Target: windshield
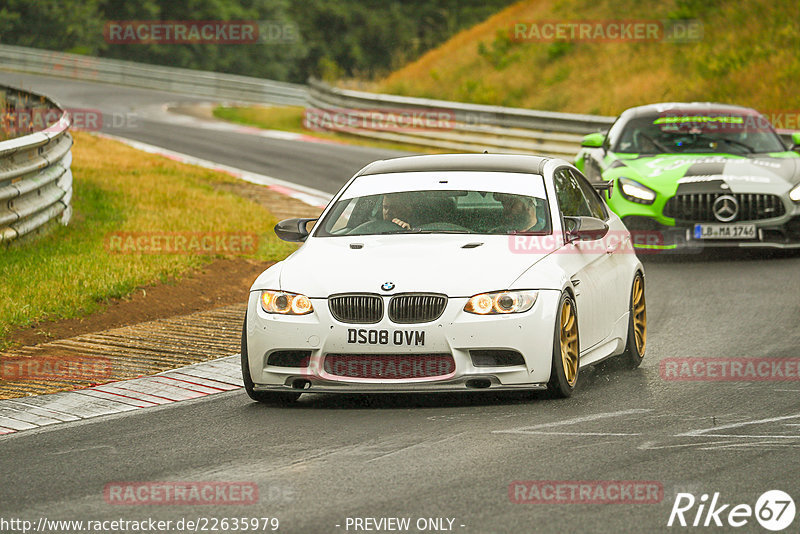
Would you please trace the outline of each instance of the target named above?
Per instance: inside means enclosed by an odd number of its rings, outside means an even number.
[[[348,236],[412,233],[507,234],[525,233],[540,234],[549,234],[551,230],[549,209],[545,198],[504,192],[461,190],[440,190],[436,189],[372,194],[339,200],[319,224],[315,237]]]
[[[728,153],[741,154],[779,152],[787,150],[766,119],[759,114],[695,113],[674,111],[631,119],[626,125],[612,150],[617,152],[645,154],[678,153]]]

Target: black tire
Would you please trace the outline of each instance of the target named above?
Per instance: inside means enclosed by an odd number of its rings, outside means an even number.
[[[641,363],[644,357],[646,348],[646,336],[647,332],[646,309],[645,291],[644,278],[641,272],[637,272],[631,286],[631,293],[629,301],[629,323],[625,350],[620,357],[626,367],[633,369],[637,368]]]
[[[249,369],[247,346],[246,328],[247,324],[247,314],[245,318],[242,331],[241,344],[241,362],[244,387],[247,394],[252,400],[266,404],[278,404],[283,405],[295,402],[301,395],[301,393],[287,392],[263,392],[254,390],[254,383],[252,380]]]
[[[557,310],[554,335],[551,373],[547,388],[552,397],[567,398],[571,396],[577,383],[579,371],[580,352],[579,333],[577,318],[577,311],[574,300],[566,291],[561,298]],[[572,323],[563,324],[565,313],[571,316]]]

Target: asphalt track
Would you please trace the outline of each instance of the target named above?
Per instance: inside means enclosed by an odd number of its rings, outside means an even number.
[[[468,533],[523,532],[648,532],[694,530],[729,531],[728,513],[735,504],[755,505],[761,493],[778,488],[800,502],[800,381],[676,381],[663,378],[659,362],[672,358],[799,358],[800,341],[800,253],[714,251],[696,255],[645,257],[649,328],[647,357],[640,368],[630,372],[612,362],[582,372],[576,394],[566,401],[519,395],[373,396],[337,397],[308,394],[289,409],[254,404],[240,390],[161,407],[0,437],[0,518],[84,520],[278,517],[281,532],[355,532],[351,518],[411,518],[408,532],[437,531],[417,529],[419,518],[452,518],[452,531]],[[139,126],[111,133],[332,192],[364,163],[397,152],[275,139],[182,126],[159,110],[164,102],[187,100],[176,95],[1,72],[0,83],[20,83],[58,98],[65,106],[143,113]],[[105,501],[102,490],[109,483],[149,481],[243,481],[259,485],[259,501],[250,505],[115,505]],[[664,490],[657,503],[513,503],[513,481],[638,481],[655,483]],[[719,517],[725,527],[666,527],[677,493],[718,495],[718,505],[730,504]],[[753,516],[736,532],[765,532]],[[684,514],[690,525],[698,512],[697,504]],[[799,518],[784,531],[798,532]]]

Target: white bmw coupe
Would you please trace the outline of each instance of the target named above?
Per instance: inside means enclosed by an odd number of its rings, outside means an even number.
[[[554,396],[567,397],[573,393],[581,368],[620,354],[630,366],[639,366],[646,348],[646,316],[643,267],[633,251],[627,229],[576,167],[560,159],[533,156],[470,154],[413,156],[374,162],[355,174],[334,197],[318,219],[289,219],[274,227],[280,238],[304,243],[295,253],[261,273],[251,288],[242,335],[241,358],[245,390],[256,402],[279,403],[296,400],[303,392],[342,393],[449,392],[484,390],[550,390]]]

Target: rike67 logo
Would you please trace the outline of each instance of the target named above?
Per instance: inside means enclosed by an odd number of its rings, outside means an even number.
[[[733,505],[722,501],[719,492],[715,492],[709,502],[709,494],[702,494],[698,500],[692,493],[677,493],[668,521],[667,526],[719,527],[726,526],[737,528],[746,525],[754,518],[764,528],[771,531],[781,531],[790,526],[795,519],[796,509],[793,499],[785,492],[778,490],[771,490],[764,493],[757,499],[754,508],[748,504],[741,504]]]

